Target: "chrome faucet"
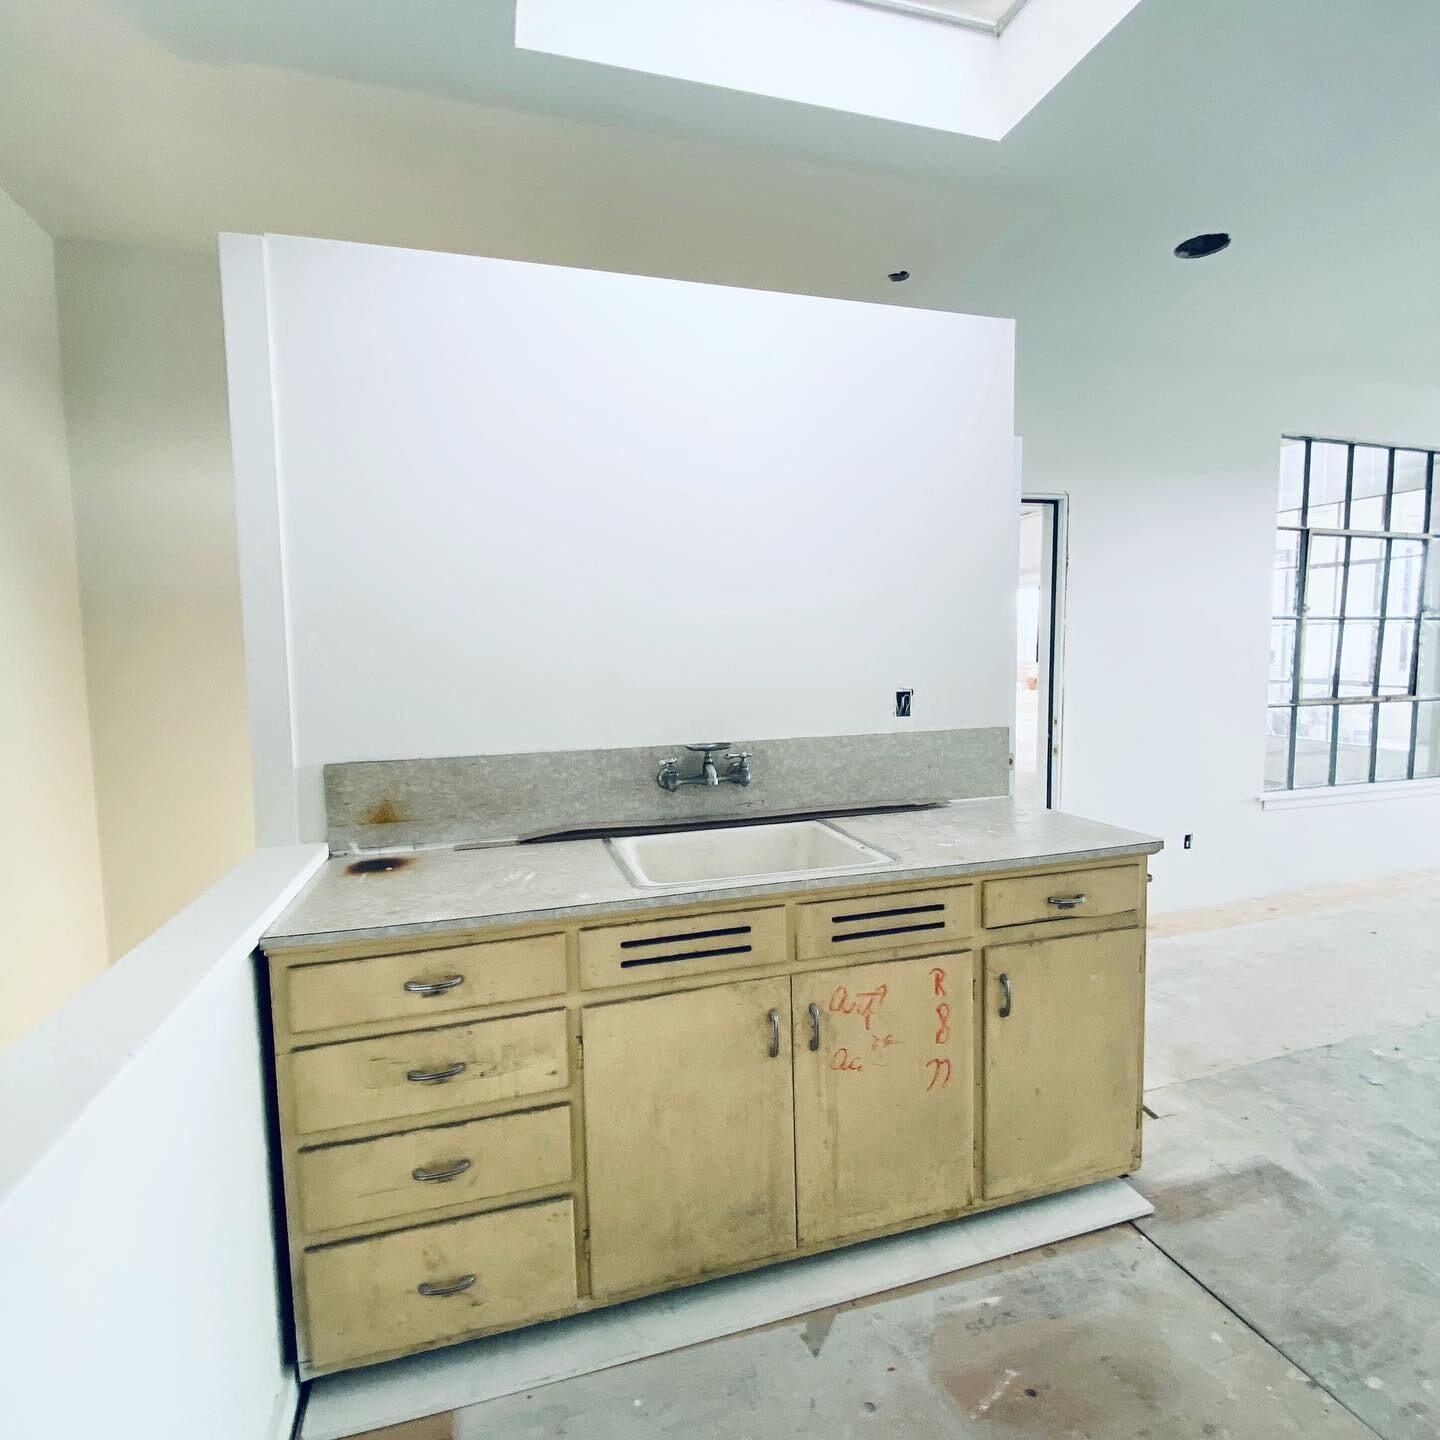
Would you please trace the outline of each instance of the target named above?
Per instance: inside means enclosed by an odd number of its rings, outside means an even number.
[[[679,774],[679,757],[668,757],[660,763],[656,778],[657,784],[672,793],[682,786],[695,785],[717,786],[725,782],[747,787],[751,779],[749,752],[728,752],[730,741],[689,744],[685,748],[689,751],[703,755],[699,774],[683,777]],[[718,771],[712,756],[717,751],[726,751],[725,759],[729,762],[723,774]]]

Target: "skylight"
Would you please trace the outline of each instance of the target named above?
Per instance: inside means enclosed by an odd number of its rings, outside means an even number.
[[[1141,0],[783,0],[514,0],[516,48],[576,60],[994,141],[1002,139]]]
[[[998,34],[1026,0],[847,0],[847,3],[858,3],[978,28]]]

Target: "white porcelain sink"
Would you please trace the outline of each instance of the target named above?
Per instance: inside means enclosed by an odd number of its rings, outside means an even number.
[[[805,821],[608,838],[606,842],[621,868],[635,885],[646,888],[671,887],[695,884],[720,885],[777,881],[819,873],[840,873],[868,869],[891,863],[892,857],[844,834],[824,821]]]

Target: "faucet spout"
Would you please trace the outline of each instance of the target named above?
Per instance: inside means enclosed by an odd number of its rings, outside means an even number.
[[[686,749],[703,755],[699,773],[683,777],[679,772],[679,758],[672,756],[661,761],[656,776],[656,784],[672,794],[682,786],[703,785],[712,789],[724,784],[749,785],[751,778],[748,752],[728,753],[729,741],[686,745]],[[713,756],[717,751],[727,751],[726,758],[730,762],[723,774],[717,768]]]

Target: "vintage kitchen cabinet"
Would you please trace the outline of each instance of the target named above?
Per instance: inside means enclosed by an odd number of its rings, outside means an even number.
[[[1145,856],[1130,855],[920,880],[813,886],[801,892],[600,914],[551,923],[437,928],[397,942],[371,936],[273,943],[266,956],[291,1271],[302,1373],[311,1375],[363,1365],[1124,1173],[1140,1160]]]

